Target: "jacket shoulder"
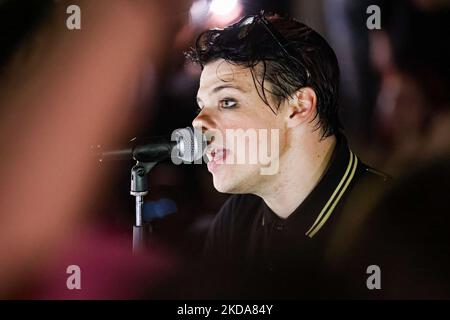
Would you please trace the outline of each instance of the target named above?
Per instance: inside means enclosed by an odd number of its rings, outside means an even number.
[[[370,181],[376,183],[384,184],[388,185],[392,180],[392,177],[388,174],[384,172],[374,168],[368,165],[363,162],[361,162],[359,168],[359,175],[362,179]]]

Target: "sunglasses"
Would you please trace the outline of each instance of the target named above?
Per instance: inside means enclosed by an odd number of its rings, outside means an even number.
[[[256,25],[262,25],[264,30],[267,32],[279,47],[285,56],[286,56],[298,65],[301,65],[306,71],[308,81],[310,77],[310,73],[306,67],[296,58],[294,54],[290,52],[287,39],[283,36],[263,14],[258,15],[253,15],[248,17],[244,17],[240,22],[236,23],[239,30],[238,36],[239,40],[241,40],[248,36],[249,33],[253,30]]]

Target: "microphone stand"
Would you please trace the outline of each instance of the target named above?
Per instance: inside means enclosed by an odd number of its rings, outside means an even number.
[[[158,163],[154,162],[141,162],[137,161],[135,166],[132,167],[131,172],[131,185],[130,194],[136,198],[135,211],[136,216],[136,221],[133,227],[133,236],[132,251],[134,255],[144,249],[146,240],[151,232],[151,224],[143,222],[142,216],[143,214],[144,198],[148,193],[148,180],[147,175],[152,168]]]

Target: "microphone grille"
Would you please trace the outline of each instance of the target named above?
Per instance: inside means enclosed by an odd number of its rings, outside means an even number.
[[[202,158],[206,150],[207,143],[206,138],[200,130],[194,129],[190,127],[182,128],[174,130],[172,137],[177,143],[176,147],[178,152],[178,157],[182,160],[188,162],[192,162],[198,160]]]

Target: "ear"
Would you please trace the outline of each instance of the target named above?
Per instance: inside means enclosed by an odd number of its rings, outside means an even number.
[[[315,92],[312,88],[308,87],[303,87],[294,93],[292,97],[288,100],[286,112],[286,116],[287,126],[291,128],[295,127],[301,124],[309,121],[313,119],[316,113],[316,108],[317,98]]]

